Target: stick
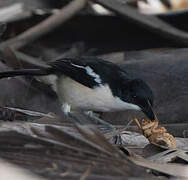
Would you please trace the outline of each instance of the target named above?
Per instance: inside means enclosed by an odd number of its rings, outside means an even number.
[[[69,19],[84,7],[87,1],[88,0],[74,0],[66,6],[62,8],[59,12],[51,16],[35,26],[27,30],[21,34],[14,38],[6,41],[0,44],[0,48],[2,48],[8,46],[9,46],[14,49],[18,49],[30,43],[47,34],[52,31],[56,28],[61,25]]]

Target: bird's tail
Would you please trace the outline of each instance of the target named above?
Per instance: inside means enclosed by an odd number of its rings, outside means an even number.
[[[43,68],[44,69],[40,68],[42,69],[26,69],[16,70],[10,71],[0,72],[0,79],[9,77],[20,76],[40,76],[52,74],[50,70],[51,69],[45,68],[47,69]]]

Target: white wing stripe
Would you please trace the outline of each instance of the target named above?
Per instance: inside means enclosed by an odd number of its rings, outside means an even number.
[[[101,84],[102,81],[101,80],[100,76],[93,71],[93,69],[92,69],[88,66],[84,67],[86,66],[80,66],[72,63],[70,64],[76,67],[81,68],[86,70],[87,74],[95,78],[94,80],[98,83]]]
[[[71,63],[71,65],[72,65],[79,68],[85,69],[85,67],[81,66]]]

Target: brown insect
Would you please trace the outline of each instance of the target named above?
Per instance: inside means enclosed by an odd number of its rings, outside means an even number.
[[[141,123],[139,122],[137,118],[134,118],[135,121],[137,125],[140,129],[145,137],[149,140],[149,142],[155,145],[159,146],[163,148],[169,149],[172,148],[176,148],[176,143],[175,139],[171,134],[167,133],[166,127],[158,126],[158,122],[159,122],[157,118],[153,121],[150,120],[146,118],[143,119]]]

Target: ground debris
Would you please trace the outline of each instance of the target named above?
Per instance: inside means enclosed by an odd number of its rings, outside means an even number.
[[[0,0],[0,71],[24,68],[48,67],[47,63],[56,59],[67,57],[86,56],[97,56],[118,64],[135,78],[140,78],[146,81],[151,87],[156,97],[153,109],[169,133],[174,135],[177,148],[166,150],[163,146],[157,147],[152,144],[142,135],[138,133],[138,128],[129,124],[132,114],[136,114],[138,118],[142,118],[143,114],[132,112],[101,113],[99,116],[114,125],[115,129],[100,125],[81,114],[73,114],[69,118],[63,114],[57,97],[51,86],[51,78],[21,77],[4,79],[0,80],[0,138],[0,158],[1,174],[10,175],[2,168],[6,168],[7,161],[12,164],[17,165],[16,169],[23,168],[20,174],[26,175],[23,180],[38,180],[39,178],[56,180],[65,179],[95,180],[99,179],[110,180],[145,180],[188,179],[188,161],[187,110],[185,105],[188,101],[187,85],[188,79],[188,65],[187,60],[188,56],[187,15],[187,10],[181,11],[165,12],[164,14],[146,15],[140,13],[137,4],[138,0],[66,0],[62,1],[56,0],[35,0],[31,1],[25,0]],[[158,128],[158,123],[148,122],[153,126],[143,130],[145,136],[149,137],[150,142],[154,142],[158,137],[150,135]],[[121,139],[121,145],[115,144],[117,134]],[[10,168],[11,175],[15,176],[14,171]],[[163,128],[163,135],[167,132]],[[18,175],[19,180],[22,178]]]
[[[139,177],[141,172],[143,178],[148,176],[154,179],[154,175],[145,173],[148,172],[140,166],[170,175],[181,177],[187,177],[188,175],[181,172],[187,172],[187,167],[178,161],[172,161],[177,157],[187,161],[186,151],[176,149],[176,153],[171,151],[171,156],[169,152],[160,155],[159,151],[153,156],[145,158],[134,151],[135,146],[143,150],[145,146],[136,143],[141,141],[138,134],[132,134],[135,138],[128,137],[129,141],[127,141],[124,137],[123,142],[130,142],[131,138],[135,143],[123,145],[127,152],[126,154],[122,153],[118,148],[118,147],[111,144],[106,140],[102,133],[103,131],[99,132],[94,125],[90,125],[76,124],[76,126],[68,125],[52,125],[32,123],[26,123],[2,122],[0,126],[0,139],[1,147],[0,156],[8,161],[16,164],[44,177],[48,172],[48,178],[65,176],[66,177],[74,176],[74,173],[79,174],[83,177],[86,175],[90,178],[94,177],[99,178],[105,174],[110,178],[116,177],[121,179],[125,176],[130,176]],[[131,168],[133,168],[137,170],[132,174]],[[163,164],[169,162],[173,162],[175,164]],[[4,139],[11,139],[8,142]],[[83,176],[79,173],[85,173]],[[122,138],[126,135],[123,133]],[[177,171],[173,171],[174,167]],[[65,171],[69,168],[68,172]],[[183,154],[180,152],[186,152]],[[38,158],[42,156],[44,158]],[[159,159],[156,162],[155,159]]]

